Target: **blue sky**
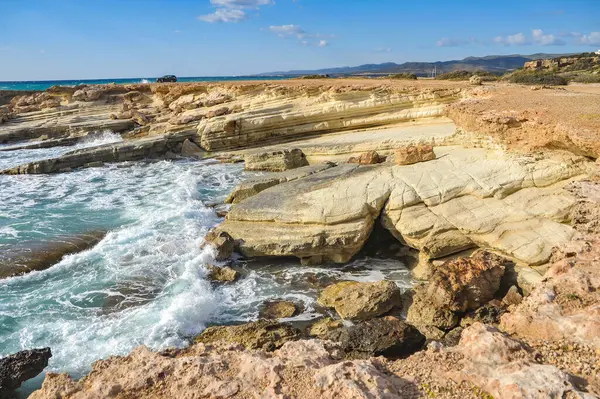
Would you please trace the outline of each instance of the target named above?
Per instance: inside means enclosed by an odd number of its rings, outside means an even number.
[[[358,65],[367,63],[450,60],[473,55],[551,53],[600,50],[600,0],[464,0],[197,0],[0,0],[0,80],[28,80],[139,77],[152,77],[168,74],[183,76],[243,75],[272,71]]]

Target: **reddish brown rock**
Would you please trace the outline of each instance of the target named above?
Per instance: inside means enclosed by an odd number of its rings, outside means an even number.
[[[428,145],[411,145],[406,147],[400,148],[395,151],[395,161],[397,165],[408,165],[412,164],[436,159],[436,157],[432,146]]]
[[[380,163],[385,161],[385,157],[380,156],[376,151],[370,151],[360,155],[359,157],[352,157],[348,159],[347,163],[356,163],[362,165],[371,165]]]

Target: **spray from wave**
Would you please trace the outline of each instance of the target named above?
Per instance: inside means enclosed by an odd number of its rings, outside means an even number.
[[[150,80],[144,78],[142,79],[141,79],[140,83],[145,84],[151,83]]]

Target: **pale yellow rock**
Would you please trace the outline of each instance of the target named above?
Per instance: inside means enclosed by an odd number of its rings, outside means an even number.
[[[380,215],[384,225],[401,241],[433,258],[443,257],[477,246],[494,250],[522,264],[537,265],[548,262],[552,247],[570,240],[574,230],[564,223],[574,202],[572,196],[562,188],[570,179],[585,175],[590,163],[583,158],[576,157],[537,159],[527,156],[511,155],[498,150],[452,147],[437,147],[438,159],[414,165],[394,166],[387,164],[364,166],[345,164],[309,176],[305,178],[271,187],[233,207],[225,223],[219,227],[240,242],[240,251],[247,256],[294,256],[314,260],[345,262],[358,252],[368,237],[375,221]]]

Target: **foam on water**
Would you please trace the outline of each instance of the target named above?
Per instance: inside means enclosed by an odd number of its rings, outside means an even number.
[[[26,163],[38,160],[57,157],[65,153],[73,150],[118,142],[123,140],[120,135],[109,130],[97,132],[93,132],[75,145],[71,146],[59,146],[50,148],[36,149],[29,149],[9,151],[4,151],[0,152],[0,170],[17,166]],[[24,145],[21,143],[17,145],[13,144],[0,146],[5,149],[17,146]]]

